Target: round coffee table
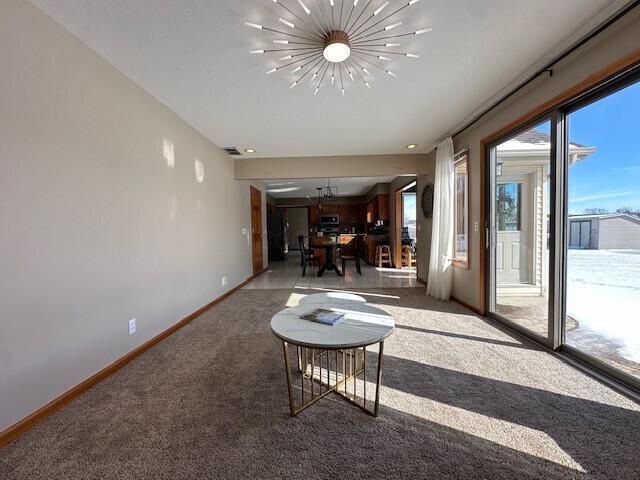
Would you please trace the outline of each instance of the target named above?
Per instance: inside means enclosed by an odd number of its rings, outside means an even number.
[[[394,320],[387,312],[366,303],[365,299],[357,295],[334,292],[305,296],[298,306],[285,309],[277,313],[271,320],[271,331],[283,342],[283,349],[291,416],[295,415],[332,391],[374,416],[378,415],[384,341],[392,332],[395,324]],[[301,318],[319,308],[345,314],[344,319],[332,326]],[[371,362],[374,358],[371,351],[367,355],[367,346],[379,345],[375,370],[375,393],[372,400],[367,395],[367,371],[373,371]],[[296,346],[297,368],[292,373],[289,345]]]

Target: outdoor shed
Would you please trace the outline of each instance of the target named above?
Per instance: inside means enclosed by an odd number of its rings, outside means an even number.
[[[574,215],[569,216],[570,227],[569,232],[569,248],[576,249],[640,249],[640,217],[622,213],[612,214]]]

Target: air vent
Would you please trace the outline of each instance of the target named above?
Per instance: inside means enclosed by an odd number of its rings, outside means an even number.
[[[232,155],[242,155],[240,151],[235,147],[227,147],[223,149],[229,154]]]

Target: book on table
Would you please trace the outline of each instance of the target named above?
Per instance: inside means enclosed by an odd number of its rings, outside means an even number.
[[[327,309],[318,308],[306,314],[301,316],[300,318],[308,320],[326,325],[332,326],[337,324],[344,319],[345,315],[344,314],[335,312]]]

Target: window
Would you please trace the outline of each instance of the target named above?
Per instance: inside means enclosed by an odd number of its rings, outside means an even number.
[[[488,315],[549,347],[572,355],[636,389],[640,389],[640,327],[638,321],[640,306],[640,158],[637,154],[640,148],[640,63],[617,80],[594,87],[590,92],[568,99],[541,115],[486,144],[485,157],[486,272],[485,297]]]
[[[455,204],[454,235],[454,265],[458,267],[468,268],[468,168],[468,155],[466,154],[456,161],[454,166]]]
[[[498,231],[521,231],[520,221],[521,217],[521,199],[522,183],[508,183],[506,184],[497,184],[496,202],[498,226]]]
[[[640,124],[637,119],[640,108],[640,81],[568,112],[569,156],[566,163],[568,190],[568,250],[566,254],[566,317],[564,321],[566,344],[630,375],[640,378],[640,325],[638,312],[640,308],[640,157],[637,153],[640,146]]]

